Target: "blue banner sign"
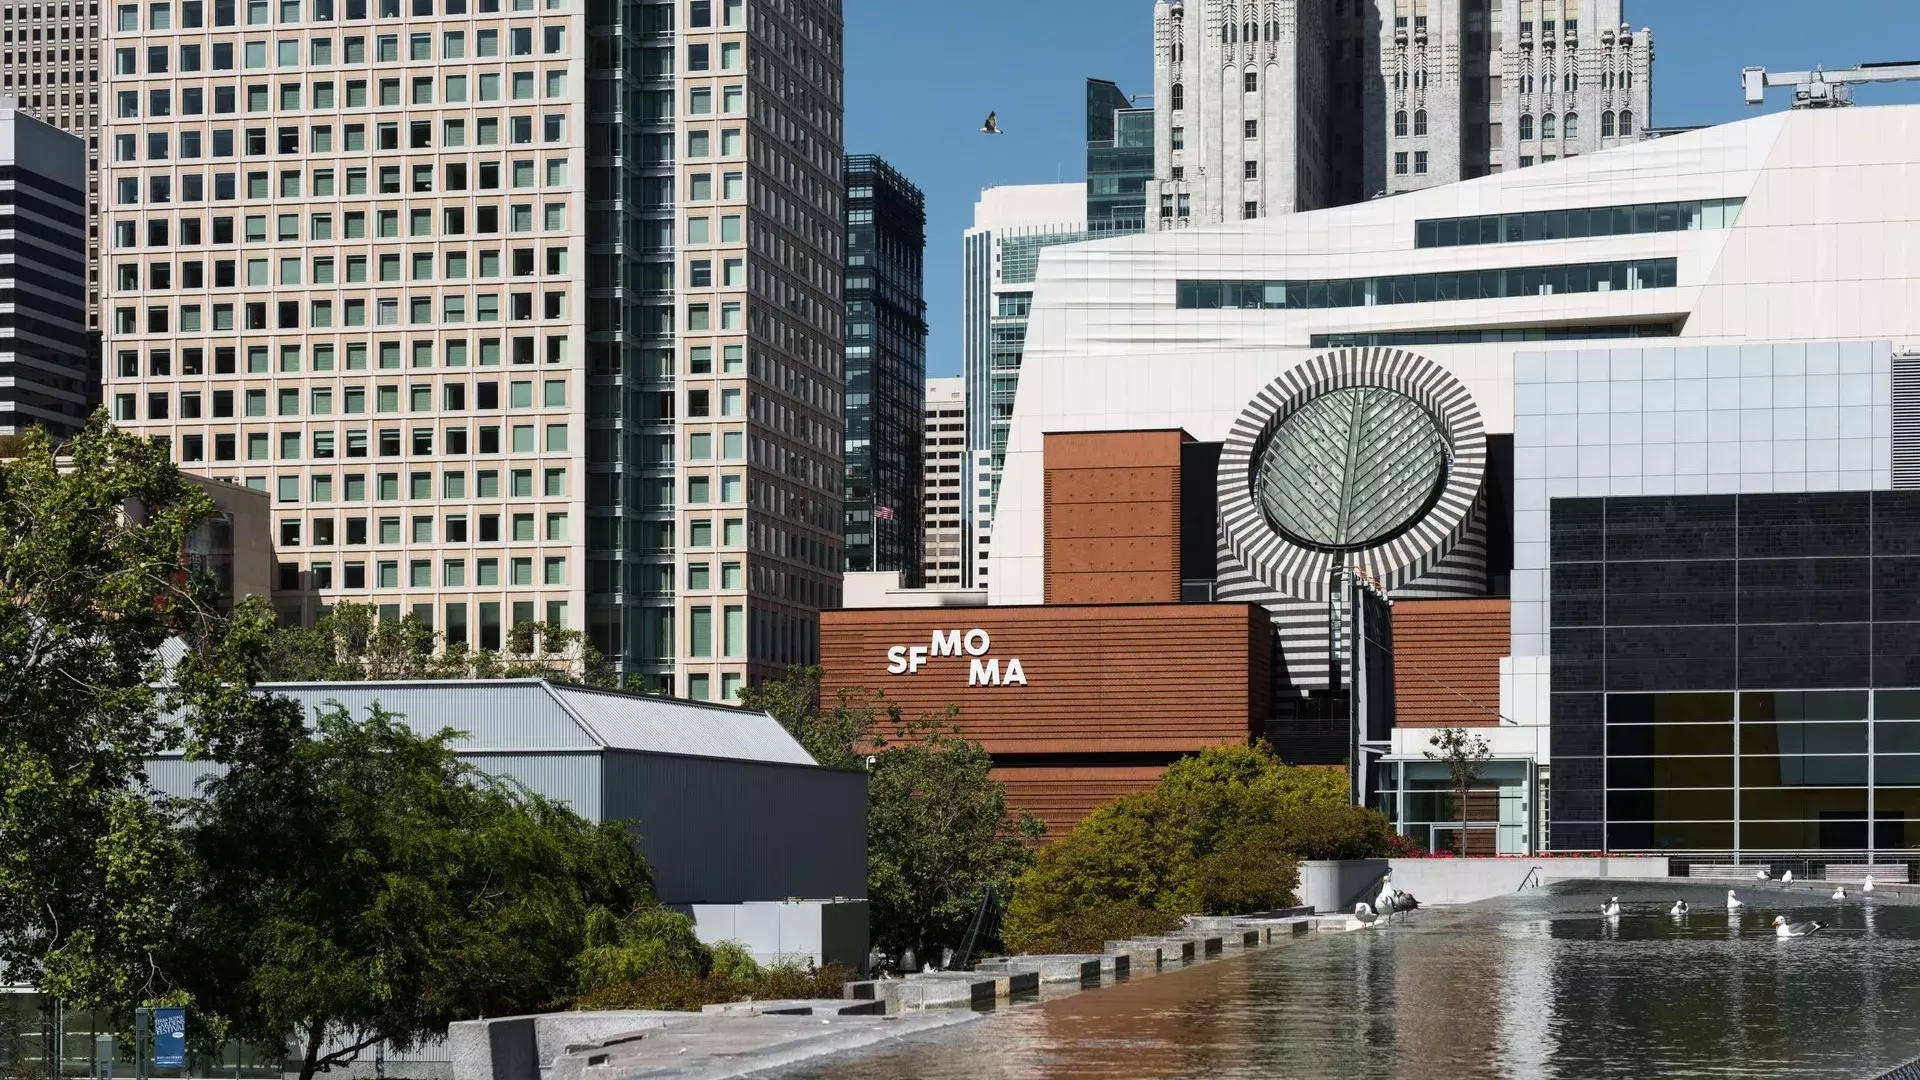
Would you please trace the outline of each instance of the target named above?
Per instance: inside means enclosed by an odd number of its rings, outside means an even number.
[[[154,1043],[152,1061],[153,1067],[162,1069],[186,1067],[186,1016],[184,1008],[157,1008],[153,1010],[154,1024]]]

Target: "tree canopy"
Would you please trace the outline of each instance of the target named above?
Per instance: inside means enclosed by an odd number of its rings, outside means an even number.
[[[138,989],[165,983],[153,962],[174,921],[167,890],[183,862],[168,808],[146,783],[144,759],[166,751],[233,761],[280,753],[296,738],[298,716],[245,694],[264,657],[274,616],[257,598],[224,613],[217,587],[184,556],[191,535],[213,508],[206,494],[178,473],[161,447],[115,430],[98,414],[60,452],[37,427],[18,437],[15,458],[0,463],[0,591],[13,602],[0,606],[0,978],[40,986],[79,1006],[126,1003]]]
[[[386,681],[411,679],[510,678],[539,678],[611,688],[618,680],[611,667],[581,631],[542,622],[521,622],[507,630],[499,650],[471,650],[464,641],[445,642],[444,636],[410,614],[397,619],[379,619],[374,604],[346,602],[335,606],[311,627],[283,626],[276,632],[266,677],[273,681]]]
[[[1038,852],[1035,862],[1017,881],[1003,934],[1009,947],[1029,951],[1085,951],[1108,938],[1171,928],[1183,914],[1237,914],[1291,904],[1297,880],[1297,858],[1353,858],[1385,854],[1391,831],[1378,812],[1349,806],[1344,769],[1285,766],[1264,744],[1215,746],[1173,763],[1152,791],[1128,795],[1097,809],[1069,832]]]

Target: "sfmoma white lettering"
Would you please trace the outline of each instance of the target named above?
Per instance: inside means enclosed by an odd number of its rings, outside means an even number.
[[[985,658],[992,646],[989,631],[978,627],[967,630],[933,630],[927,647],[896,645],[887,650],[887,672],[893,675],[914,674],[934,658],[965,656],[969,658],[969,686],[1028,686],[1028,681],[1019,658],[1006,657],[1004,669],[1000,658]]]

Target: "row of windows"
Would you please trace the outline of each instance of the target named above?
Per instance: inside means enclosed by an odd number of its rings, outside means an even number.
[[[1569,112],[1562,118],[1556,118],[1556,114],[1546,113],[1540,117],[1538,130],[1539,138],[1546,140],[1559,138],[1574,139],[1579,137],[1579,114]],[[1634,132],[1634,118],[1631,110],[1622,110],[1617,114],[1610,110],[1601,113],[1601,138],[1630,137]],[[1535,117],[1531,114],[1522,114],[1519,118],[1519,137],[1522,141],[1535,139]]]
[[[244,0],[245,26],[296,25],[305,22],[330,22],[342,17],[350,21],[367,20],[371,15],[381,19],[468,14],[468,0],[440,0],[436,10],[435,0],[403,0],[342,0],[307,0],[304,13],[301,0],[278,0],[276,21],[274,0]],[[199,29],[207,25],[208,4],[200,0],[165,1],[146,4],[145,30]],[[239,25],[240,0],[211,0],[211,25],[218,28]],[[142,15],[139,4],[118,4],[115,9],[114,24],[118,33],[135,33],[142,30]],[[474,14],[501,14],[502,0],[473,0]],[[518,12],[535,10],[536,0],[509,0],[508,9]],[[564,10],[568,0],[543,0],[546,10]]]
[[[440,384],[440,408],[435,408],[434,384],[377,384],[370,396],[366,385],[308,387],[306,416],[334,416],[337,400],[341,416],[367,414],[370,400],[375,414],[398,414],[404,411],[414,413],[469,411],[466,381],[450,381]],[[238,390],[180,391],[176,415],[179,419],[228,418],[236,416],[267,417],[270,391],[264,388],[245,388]],[[532,409],[538,395],[541,407],[566,407],[568,397],[566,380],[546,380],[537,396],[533,380],[509,382],[505,406],[512,409]],[[283,417],[303,415],[300,388],[283,387],[273,391],[274,415]],[[503,406],[498,382],[478,382],[471,406],[478,411],[498,410]],[[132,366],[127,353],[121,353],[120,365],[123,375]]]
[[[336,327],[457,325],[502,321],[501,293],[483,292],[473,294],[449,293],[439,296],[438,319],[433,295],[399,297],[374,297],[369,322],[369,304],[366,298],[346,298],[337,309],[333,300],[246,301],[242,303],[180,304],[176,332],[172,306],[147,306],[142,320],[139,309],[125,305],[115,306],[112,321],[114,335],[193,333],[202,331],[332,329]],[[507,321],[564,320],[569,318],[568,293],[561,291],[507,293]],[[728,313],[723,305],[722,329],[726,327]]]
[[[1678,329],[1671,323],[1613,324],[1514,327],[1492,327],[1322,334],[1310,335],[1310,348],[1362,347],[1384,347],[1502,342],[1588,340],[1674,336]]]
[[[289,342],[278,347],[278,367],[269,369],[270,351],[264,344],[245,347],[245,374],[260,374],[275,370],[286,373],[335,371],[336,344],[324,341],[308,346]],[[351,342],[344,345],[344,370],[366,370],[374,357],[380,370],[402,368],[403,342],[383,341],[375,343]],[[411,343],[411,368],[432,368],[438,351],[446,368],[465,368],[469,361],[469,339],[453,338],[438,342],[423,339]],[[238,346],[220,346],[213,348],[213,375],[238,375],[241,356]],[[208,350],[199,346],[180,349],[180,375],[201,376],[209,373],[206,362]],[[527,334],[506,340],[514,365],[534,364],[538,338]],[[479,366],[499,366],[503,361],[502,338],[481,338],[475,346]],[[169,378],[173,373],[173,351],[157,347],[148,351],[148,376]],[[119,379],[139,378],[139,352],[121,349],[116,356]],[[498,382],[481,380],[475,384],[477,408],[498,408]],[[546,361],[551,364],[565,361],[566,336],[548,335]],[[447,382],[447,402],[464,401],[464,391],[450,388],[466,384]],[[728,346],[728,372],[737,370],[739,346]],[[710,370],[710,349],[705,358]],[[465,406],[447,405],[457,411]]]
[[[1416,248],[1427,248],[1731,228],[1737,224],[1744,198],[1671,203],[1657,203],[1420,220],[1416,222]]]
[[[338,89],[332,80],[267,84],[149,87],[145,93],[145,115],[150,118],[174,117],[176,100],[180,116],[206,115],[210,97],[213,114],[384,109],[402,105],[459,105],[507,100],[568,99],[569,79],[566,70],[556,69],[543,72],[533,70],[421,77],[409,79],[348,80]],[[141,90],[124,88],[113,95],[114,114],[117,119],[138,119],[142,114]]]
[[[1458,300],[1504,298],[1676,287],[1677,259],[1644,260],[1344,279],[1289,281],[1177,281],[1177,306],[1182,309],[1323,309]]]
[[[331,560],[310,563],[302,588],[298,564],[282,563],[277,587],[284,592],[411,588],[434,589],[433,560],[415,559],[407,561],[404,585],[400,560],[380,560],[372,563],[373,575],[368,574],[369,563],[360,560],[342,562],[342,576],[336,584]],[[500,558],[475,558],[472,587],[567,585],[567,559],[563,556],[551,556],[538,560],[539,576],[537,581],[535,557],[508,557],[506,579],[502,579]],[[441,588],[468,588],[467,559],[441,560]]]
[[[564,112],[537,115],[481,116],[473,122],[471,143],[467,119],[420,120],[374,124],[374,143],[367,143],[367,124],[343,124],[339,151],[350,153],[435,149],[435,128],[439,128],[439,149],[501,146],[504,118],[504,145],[529,146],[539,143],[553,144],[567,141],[568,123]],[[287,124],[274,129],[270,140],[268,128],[244,128],[237,143],[232,128],[213,128],[209,133],[191,129],[179,132],[178,155],[182,160],[243,156],[294,155],[301,154],[301,127]],[[331,124],[309,127],[307,154],[328,154],[337,152]],[[172,132],[152,130],[145,141],[147,161],[167,161],[172,150]],[[116,134],[114,161],[133,162],[140,145],[137,134]]]
[[[332,460],[342,448],[345,458],[386,457],[401,457],[407,445],[401,428],[364,429],[346,429],[343,440],[337,431],[284,431],[276,433],[257,431],[216,433],[212,438],[213,461],[300,461],[311,438],[312,460]],[[477,428],[478,439],[470,444],[466,426],[418,427],[411,430],[411,457],[551,453],[569,452],[569,428],[565,422],[545,424],[544,441],[537,441],[535,424],[489,425]],[[138,394],[115,394],[114,419],[122,422],[142,419],[134,414]],[[182,459],[202,461],[207,441],[199,434],[183,435]],[[163,393],[147,394],[148,420],[168,420],[169,396]],[[437,456],[435,445],[436,434],[441,436]],[[277,459],[272,451],[277,440]]]
[[[267,40],[196,42],[113,47],[113,74],[124,76],[139,75],[143,47],[146,75],[215,71],[285,69],[301,67],[303,51],[307,67],[323,68],[365,64],[384,65],[407,61],[435,61],[435,32],[421,31],[406,35],[404,46],[400,34],[377,35],[370,50],[366,36],[352,35],[336,40],[332,36]],[[565,24],[536,27],[520,26],[506,28],[504,56],[509,58],[564,54],[568,48]],[[467,30],[439,31],[439,61],[502,58],[502,29],[489,28],[473,31],[470,56]]]
[[[535,248],[508,249],[509,262],[503,262],[501,249],[482,249],[472,261],[465,250],[450,251],[438,256],[432,251],[414,251],[408,259],[398,252],[363,255],[263,258],[241,260],[219,259],[208,261],[183,259],[178,265],[165,261],[146,264],[146,292],[251,287],[273,284],[294,285],[435,280],[437,270],[445,269],[442,278],[449,281],[500,277],[509,265],[514,277],[534,276],[538,271]],[[115,265],[114,286],[119,293],[141,292],[141,263],[122,262]],[[569,247],[547,247],[544,272],[551,277],[567,274]],[[712,287],[711,262],[706,262],[705,272],[697,278],[701,287]],[[734,274],[728,265],[727,284],[739,284],[744,274]]]

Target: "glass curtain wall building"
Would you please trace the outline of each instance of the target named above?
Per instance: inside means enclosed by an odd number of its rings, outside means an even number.
[[[631,681],[697,698],[729,699],[750,677],[814,655],[818,609],[837,604],[840,558],[842,303],[841,23],[837,1],[291,0],[172,5],[156,0],[109,24],[111,114],[104,219],[109,394],[134,401],[125,426],[168,439],[185,467],[270,492],[274,503],[275,603],[285,620],[310,621],[340,601],[373,604],[384,619],[410,615],[475,648],[498,649],[513,626],[536,621],[583,629]]]
[[[925,359],[927,331],[924,294],[925,206],[921,191],[878,156],[858,155],[847,157],[845,537],[848,572],[899,571],[905,588],[921,587],[927,526],[921,495],[926,388]]]
[[[1090,78],[1087,82],[1087,218],[1089,235],[1098,238],[1142,233],[1146,230],[1147,188],[1153,176],[1154,154],[1153,109],[1135,109],[1127,96],[1111,81]]]
[[[1551,631],[1553,647],[1554,848],[1622,850],[1783,853],[1900,848],[1920,844],[1920,592],[1920,491],[1884,491],[1554,499],[1551,508]]]

